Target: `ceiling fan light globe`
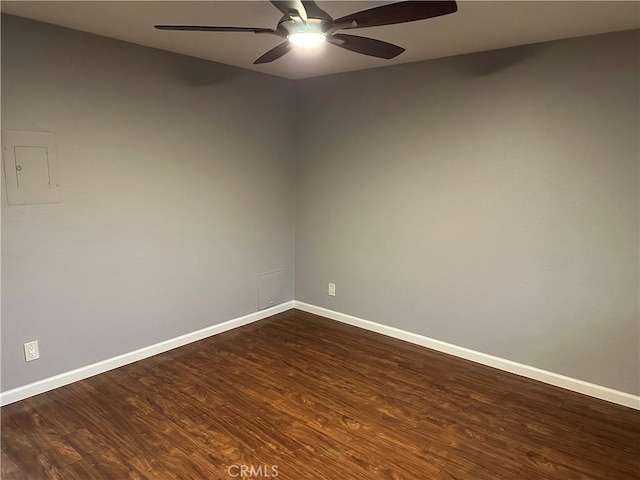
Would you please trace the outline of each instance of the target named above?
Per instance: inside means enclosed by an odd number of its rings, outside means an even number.
[[[288,36],[288,40],[294,45],[299,47],[308,48],[313,48],[319,46],[326,41],[325,35],[321,33],[307,32],[302,32],[300,33],[293,33]]]

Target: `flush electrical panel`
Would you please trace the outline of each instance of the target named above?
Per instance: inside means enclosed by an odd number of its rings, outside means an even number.
[[[54,133],[49,132],[2,130],[2,154],[8,204],[13,205],[40,204],[45,203],[60,203],[60,189],[58,179],[58,167],[56,158]]]
[[[262,310],[284,302],[285,284],[284,270],[280,269],[272,272],[265,273],[258,275],[258,309]]]

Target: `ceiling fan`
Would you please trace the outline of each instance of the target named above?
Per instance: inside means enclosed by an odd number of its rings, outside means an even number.
[[[457,11],[456,1],[408,1],[392,3],[350,14],[334,20],[330,15],[319,7],[315,1],[294,1],[270,1],[283,15],[275,29],[252,27],[217,26],[195,25],[155,25],[156,29],[167,30],[226,32],[243,32],[274,35],[287,39],[252,62],[256,64],[269,63],[285,55],[296,45],[307,47],[318,46],[325,41],[342,48],[361,54],[387,59],[392,59],[406,50],[403,48],[380,40],[336,32],[345,30],[403,23],[435,17],[453,13]]]

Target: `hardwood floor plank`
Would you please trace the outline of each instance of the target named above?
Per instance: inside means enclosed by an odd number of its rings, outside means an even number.
[[[180,478],[164,464],[158,460],[155,456],[139,455],[126,460],[128,465],[132,471],[146,479],[160,478],[168,480],[176,480]]]
[[[62,478],[59,469],[52,460],[46,451],[38,451],[31,442],[31,437],[18,426],[9,415],[5,412],[3,407],[0,418],[0,434],[1,438],[0,442],[4,457],[8,457],[13,463],[19,467],[21,472],[25,478],[50,478],[55,479]],[[1,470],[4,479],[4,470]],[[15,474],[19,479],[19,475]]]
[[[516,473],[510,471],[504,470],[495,465],[488,465],[471,461],[461,458],[455,458],[447,462],[446,466],[439,473],[435,478],[438,480],[456,480],[460,479],[489,480],[508,480],[516,478],[520,472],[520,468]]]
[[[640,412],[632,410],[306,313],[293,310],[1,408],[2,479],[209,479],[232,480],[229,468],[277,468],[278,479],[407,480],[628,480],[640,478]]]
[[[22,473],[20,468],[11,458],[11,457],[2,450],[0,453],[0,477],[8,479],[16,479],[25,478],[24,474]]]
[[[50,425],[35,409],[28,409],[26,411],[12,414],[11,417],[18,427],[27,437],[30,443],[39,451],[46,452],[48,457],[55,466],[62,468],[70,464],[78,461],[82,459],[79,453],[65,441],[59,433],[54,429]]]

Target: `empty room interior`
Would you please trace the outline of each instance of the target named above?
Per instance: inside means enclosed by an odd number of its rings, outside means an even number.
[[[577,1],[343,2],[2,1],[1,32],[2,223],[1,228],[1,479],[194,479],[637,480],[640,469],[640,2]]]

